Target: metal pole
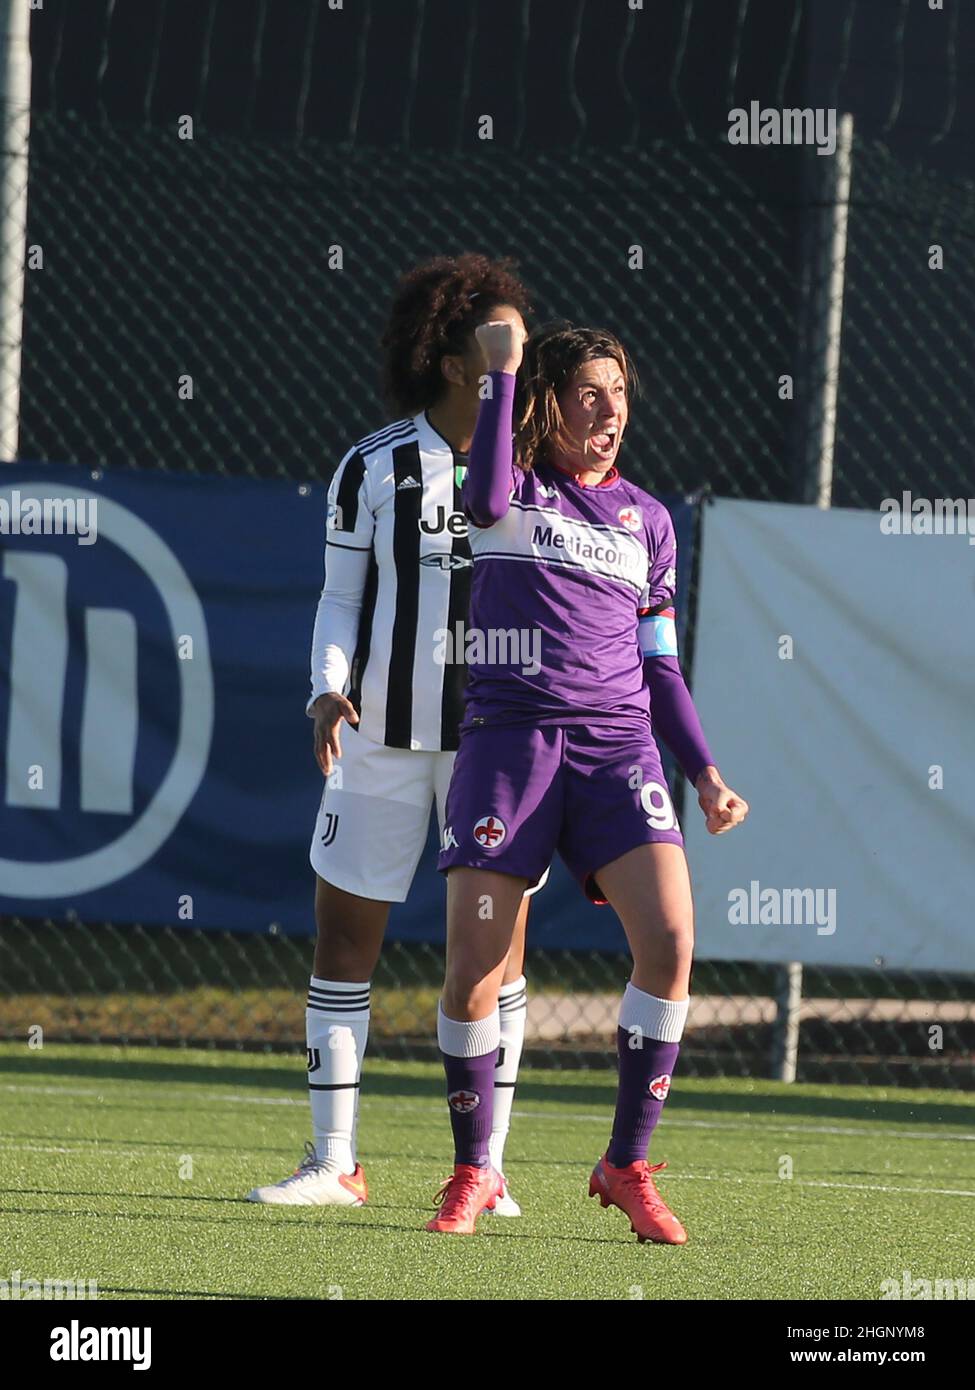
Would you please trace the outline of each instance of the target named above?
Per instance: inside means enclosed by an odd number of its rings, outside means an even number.
[[[778,967],[777,972],[776,1018],[773,1030],[774,1045],[774,1077],[778,1080],[794,1082],[796,1078],[798,1054],[802,992],[803,968],[801,962],[790,962]]]
[[[0,177],[0,313],[0,461],[15,461],[19,452],[21,362],[26,255],[28,161],[30,120],[31,64],[29,42],[30,20],[30,0],[0,0],[0,107],[3,123],[2,170]]]
[[[824,509],[831,507],[851,182],[852,174],[853,116],[845,112],[837,122],[836,150],[832,157],[809,156],[816,167],[819,191],[810,214],[814,221],[807,244],[807,330],[803,335],[803,354],[810,388],[803,393],[806,409],[801,431],[801,464],[800,495],[803,502]],[[796,1079],[803,972],[802,962],[792,961],[777,967],[776,1012],[772,1037],[772,1074],[775,1079],[793,1083]]]
[[[822,217],[825,223],[820,245],[826,261],[820,262],[812,289],[813,295],[812,336],[809,347],[813,376],[809,404],[810,413],[807,437],[810,462],[805,500],[821,508],[830,508],[832,500],[833,466],[836,427],[852,165],[853,116],[846,112],[838,120],[835,155],[823,161],[829,166],[824,172]]]

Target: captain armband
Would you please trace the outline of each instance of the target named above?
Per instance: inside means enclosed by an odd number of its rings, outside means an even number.
[[[641,650],[645,659],[656,656],[670,656],[676,657],[678,653],[675,609],[670,607],[653,614],[647,614],[640,617],[638,627]]]

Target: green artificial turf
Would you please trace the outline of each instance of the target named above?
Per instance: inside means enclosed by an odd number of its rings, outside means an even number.
[[[433,1194],[450,1167],[449,1125],[438,1065],[366,1061],[358,1144],[371,1192],[365,1209],[258,1207],[240,1199],[251,1186],[278,1180],[296,1166],[309,1128],[301,1059],[277,1055],[50,1045],[37,1052],[11,1042],[0,1048],[0,1277],[96,1279],[101,1298],[590,1299],[880,1298],[885,1279],[975,1278],[975,1117],[969,1096],[948,1092],[779,1084],[763,1080],[676,1080],[653,1142],[650,1159],[669,1162],[657,1185],[690,1233],[684,1249],[638,1245],[623,1214],[586,1198],[589,1169],[606,1146],[613,1101],[613,1075],[605,1072],[524,1072],[519,1088],[505,1165],[510,1187],[525,1211],[518,1221],[483,1215],[473,1239],[425,1233]]]

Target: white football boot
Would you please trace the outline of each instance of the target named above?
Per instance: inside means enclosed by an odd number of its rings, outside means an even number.
[[[320,1160],[313,1145],[306,1141],[304,1157],[295,1172],[276,1184],[255,1188],[247,1194],[247,1201],[276,1205],[322,1205],[363,1206],[367,1199],[367,1186],[361,1164],[357,1164],[354,1172],[350,1175],[343,1172],[334,1161]]]
[[[520,1217],[522,1213],[520,1206],[511,1194],[506,1180],[502,1174],[502,1193],[496,1200],[494,1207],[490,1209],[496,1215],[508,1217]]]

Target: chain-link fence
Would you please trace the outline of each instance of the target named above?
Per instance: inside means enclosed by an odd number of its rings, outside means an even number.
[[[533,295],[538,320],[564,316],[614,327],[634,351],[649,397],[632,423],[631,469],[662,493],[709,484],[717,493],[786,499],[791,485],[786,445],[787,414],[775,397],[776,368],[789,360],[795,304],[787,213],[763,205],[736,171],[728,149],[692,142],[603,157],[595,175],[586,154],[476,152],[454,155],[338,149],[305,141],[300,148],[223,136],[180,142],[172,132],[81,128],[42,117],[33,125],[29,240],[49,249],[45,269],[28,281],[21,456],[113,465],[309,477],[328,476],[350,443],[385,419],[377,393],[377,345],[392,287],[401,270],[426,257],[476,248],[517,258]],[[179,377],[193,379],[193,400],[177,400]]]
[[[583,123],[560,148],[427,149],[196,130],[183,140],[174,124],[80,119],[49,107],[34,114],[31,134],[28,245],[43,249],[43,267],[27,274],[20,457],[111,467],[325,478],[352,441],[384,421],[376,390],[378,338],[394,278],[423,257],[475,248],[518,259],[538,315],[607,324],[630,346],[646,387],[627,436],[627,470],[658,494],[709,487],[717,494],[787,502],[801,495],[795,412],[814,371],[804,336],[806,297],[798,231],[816,210],[816,190],[798,172],[815,154],[780,148],[743,151],[688,131],[615,149],[590,139]],[[959,366],[973,361],[975,185],[952,173],[912,168],[873,133],[854,141],[833,503],[869,508],[909,487],[943,497],[968,492],[975,406]],[[0,932],[0,1035],[18,1036],[39,1023],[49,1038],[294,1047],[301,1039],[311,943],[291,938],[95,922],[7,922]],[[872,971],[805,971],[799,1077],[964,1086],[975,1077],[975,976],[892,975],[880,964]],[[562,1066],[608,1062],[627,961],[614,953],[534,952],[529,941],[528,1054]],[[772,966],[699,961],[682,1065],[688,1074],[767,1074],[778,1042],[780,976]],[[430,1055],[442,958],[439,949],[390,943],[373,986],[370,1047],[397,1055]],[[943,244],[948,273],[929,268],[929,246]],[[795,376],[796,400],[781,398],[782,374]],[[191,377],[192,399],[177,390]]]
[[[0,1037],[23,1038],[40,1026],[46,1039],[295,1050],[301,1044],[311,951],[309,941],[283,936],[76,922],[65,924],[7,919],[0,934]],[[805,970],[797,1079],[812,1081],[970,1087],[975,1039],[975,989],[971,976],[896,974],[883,970]],[[631,970],[628,956],[596,951],[533,951],[529,945],[525,974],[529,980],[526,1061],[564,1068],[613,1065],[619,997]],[[695,965],[690,1014],[681,1056],[683,1075],[771,1075],[776,1043],[779,971],[773,966],[700,960]],[[427,1059],[436,1055],[436,1004],[443,975],[442,949],[390,941],[377,969],[371,994],[370,1053],[394,1057]]]

